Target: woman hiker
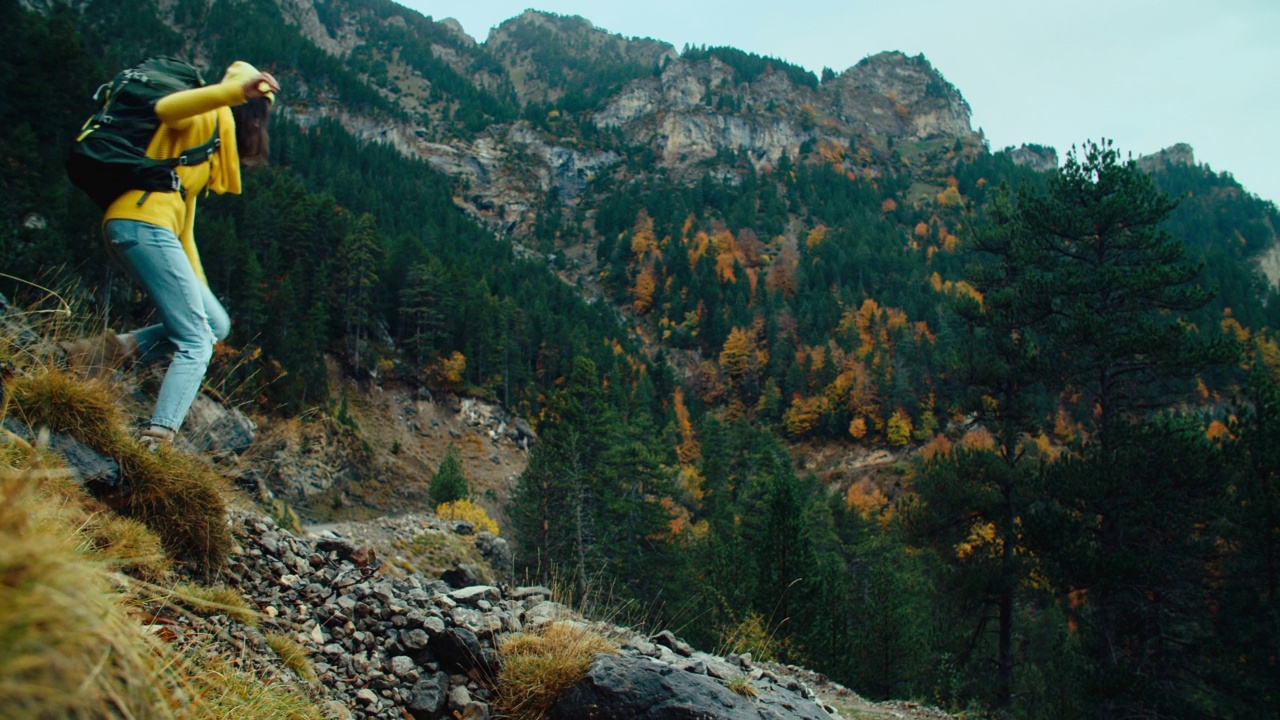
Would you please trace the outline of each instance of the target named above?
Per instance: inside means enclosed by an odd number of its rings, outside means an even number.
[[[127,191],[107,208],[102,221],[108,250],[145,289],[158,311],[160,323],[124,334],[106,332],[101,336],[62,343],[69,366],[89,373],[116,367],[131,357],[148,362],[173,353],[148,424],[139,430],[139,441],[151,449],[172,442],[200,388],[216,342],[228,336],[231,320],[208,286],[193,236],[196,200],[203,191],[238,194],[241,190],[240,165],[265,163],[268,149],[266,119],[268,106],[280,88],[274,77],[242,61],[230,65],[219,83],[170,94],[158,101],[154,109],[161,122],[147,149],[147,156],[158,159],[175,158],[186,149],[205,143],[217,129],[221,143],[209,161],[175,168],[186,193]]]

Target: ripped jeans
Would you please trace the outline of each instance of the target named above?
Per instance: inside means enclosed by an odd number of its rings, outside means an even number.
[[[216,342],[226,337],[230,330],[230,320],[224,308],[208,288],[196,275],[178,237],[168,229],[135,220],[114,219],[107,222],[104,230],[110,252],[146,291],[157,308],[161,323],[133,331],[140,360],[153,361],[171,352],[173,356],[166,373],[151,418],[151,423],[175,430],[180,428],[201,385]]]

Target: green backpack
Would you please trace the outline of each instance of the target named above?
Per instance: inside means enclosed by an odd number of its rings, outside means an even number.
[[[186,150],[177,158],[162,160],[147,158],[146,151],[160,123],[154,107],[160,99],[175,92],[204,86],[205,82],[196,68],[180,60],[162,56],[148,59],[132,68],[121,71],[112,81],[99,87],[93,99],[100,104],[98,111],[85,122],[71,150],[66,167],[71,182],[89,195],[98,206],[105,210],[117,197],[130,190],[142,190],[147,192],[185,192],[174,169],[180,165],[193,165],[208,161],[219,147],[219,133],[216,125],[211,139],[200,146]]]

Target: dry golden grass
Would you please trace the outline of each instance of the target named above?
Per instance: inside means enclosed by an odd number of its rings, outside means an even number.
[[[749,679],[744,676],[729,680],[726,684],[727,688],[740,696],[750,699],[758,696],[758,692]]]
[[[260,616],[238,590],[224,586],[204,586],[191,583],[181,583],[173,588],[170,599],[188,608],[197,614],[202,616],[225,615],[254,628],[259,624]]]
[[[309,657],[306,647],[287,634],[276,632],[267,632],[264,636],[267,643],[286,666],[294,672],[300,678],[309,682],[316,679],[314,667]]]
[[[234,718],[238,720],[325,720],[327,716],[297,689],[277,682],[266,681],[255,675],[237,669],[226,658],[205,656],[191,662],[186,666],[190,676],[189,692],[193,700],[190,705],[174,716],[182,719],[205,720]]]
[[[190,564],[208,577],[220,568],[233,543],[226,522],[225,493],[229,492],[229,483],[195,458],[165,446],[152,454],[128,436],[114,387],[101,382],[80,380],[58,370],[40,369],[6,383],[9,412],[31,427],[46,427],[55,432],[65,433],[117,460],[130,491],[109,501],[115,512],[139,521],[155,532],[171,557]]]
[[[112,566],[132,576],[151,583],[162,583],[168,576],[171,569],[171,562],[165,554],[160,538],[149,528],[141,522],[120,516],[105,510],[90,517],[85,524],[82,531],[90,540],[98,557]]]
[[[565,691],[584,678],[595,656],[600,653],[617,654],[617,647],[609,638],[582,624],[574,622],[551,622],[532,632],[516,634],[500,642],[498,649],[501,661],[496,697],[492,705],[499,715],[514,720],[540,720]]]
[[[0,604],[0,705],[9,717],[40,718],[152,717],[165,715],[154,710],[170,706],[169,683],[155,681],[166,670],[153,644],[123,610],[117,579],[106,564],[83,552],[74,526],[81,513],[43,483],[39,469],[17,470],[5,468],[0,469]]]

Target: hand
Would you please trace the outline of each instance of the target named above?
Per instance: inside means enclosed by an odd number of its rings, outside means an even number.
[[[269,93],[275,93],[280,91],[280,86],[278,82],[270,73],[263,72],[245,82],[243,89],[246,100],[257,98],[264,97]]]

